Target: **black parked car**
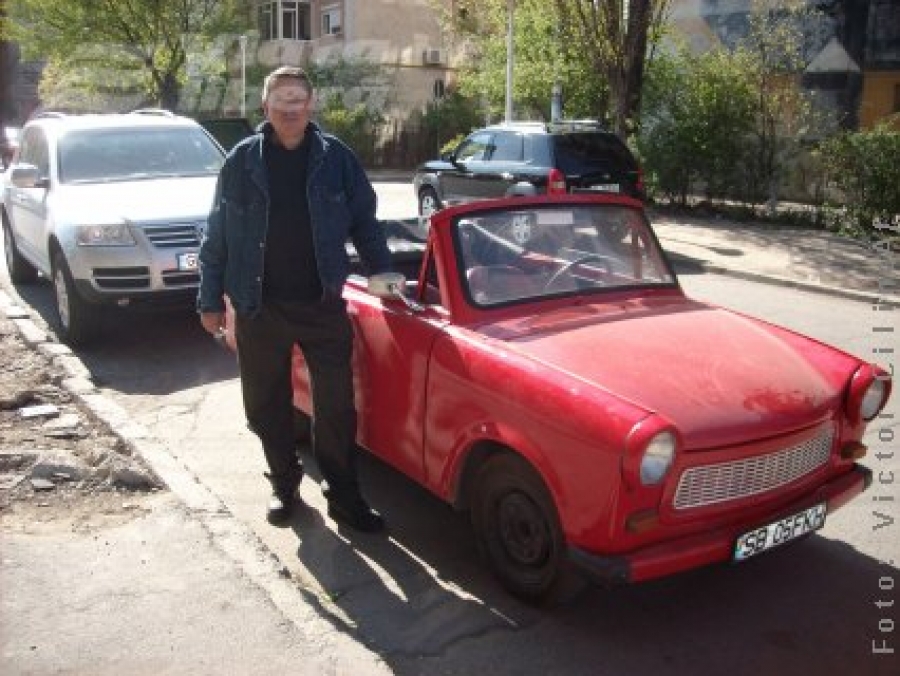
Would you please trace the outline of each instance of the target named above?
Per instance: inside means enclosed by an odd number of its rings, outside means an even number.
[[[254,133],[254,129],[246,118],[234,117],[232,118],[218,118],[198,119],[199,123],[216,139],[226,152],[230,151],[237,143]]]
[[[644,191],[641,169],[627,146],[615,135],[594,122],[566,121],[554,123],[521,122],[495,125],[473,132],[452,152],[437,160],[427,162],[417,169],[414,180],[420,215],[426,216],[443,207],[480,199],[494,198],[517,193],[616,192],[643,199]]]

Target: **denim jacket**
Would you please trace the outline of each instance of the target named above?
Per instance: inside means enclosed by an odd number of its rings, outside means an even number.
[[[197,305],[200,312],[224,311],[224,295],[228,296],[236,312],[242,315],[254,315],[261,309],[263,271],[268,223],[269,198],[267,169],[262,155],[265,136],[271,132],[270,124],[264,123],[255,134],[235,146],[229,154],[220,173],[215,198],[200,249],[201,279]],[[390,256],[382,226],[376,218],[376,198],[373,188],[353,152],[336,137],[322,132],[313,122],[307,130],[311,143],[307,185],[297,187],[307,191],[316,260],[324,298],[340,296],[351,267],[345,244],[349,237],[367,270],[371,274],[390,270]]]

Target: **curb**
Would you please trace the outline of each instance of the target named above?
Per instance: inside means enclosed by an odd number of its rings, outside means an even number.
[[[787,287],[814,293],[874,304],[900,304],[900,297],[886,294],[879,294],[848,289],[772,275],[745,271],[710,263],[701,263],[702,268],[707,272],[764,283]]]
[[[382,659],[351,634],[341,629],[336,619],[341,613],[332,609],[329,601],[291,577],[287,568],[250,528],[234,516],[224,503],[142,426],[132,421],[127,411],[100,391],[93,383],[91,373],[69,347],[57,342],[42,321],[23,308],[8,279],[0,279],[0,311],[14,323],[27,346],[43,354],[67,374],[60,386],[87,408],[136,454],[143,458],[167,489],[173,493],[190,516],[196,519],[224,555],[247,578],[264,592],[285,619],[293,624],[300,635],[307,638],[323,658],[321,667],[335,668],[337,661],[344,662],[356,672],[363,663],[367,663],[368,673],[389,673]]]
[[[717,274],[760,283],[765,283],[844,299],[872,304],[895,305],[900,306],[900,296],[891,294],[881,294],[844,288],[769,274],[738,269],[706,261],[666,249],[664,240],[659,238],[666,255],[674,265],[681,262],[696,266],[706,273]]]

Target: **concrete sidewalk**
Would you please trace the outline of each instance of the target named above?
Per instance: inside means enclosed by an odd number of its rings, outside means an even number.
[[[893,233],[894,250],[890,250],[887,233],[883,240],[869,245],[827,231],[753,223],[740,223],[724,219],[689,217],[650,212],[650,217],[661,243],[674,262],[697,265],[706,271],[794,287],[867,302],[900,303],[900,251],[896,246],[900,239],[900,233]]]

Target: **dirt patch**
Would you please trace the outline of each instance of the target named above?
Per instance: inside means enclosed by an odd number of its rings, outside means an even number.
[[[0,352],[3,356],[0,371],[0,530],[11,532],[39,532],[59,529],[81,531],[97,529],[135,518],[149,509],[155,494],[164,486],[144,462],[101,420],[61,385],[70,375],[49,357],[26,344],[12,321],[0,312]]]

